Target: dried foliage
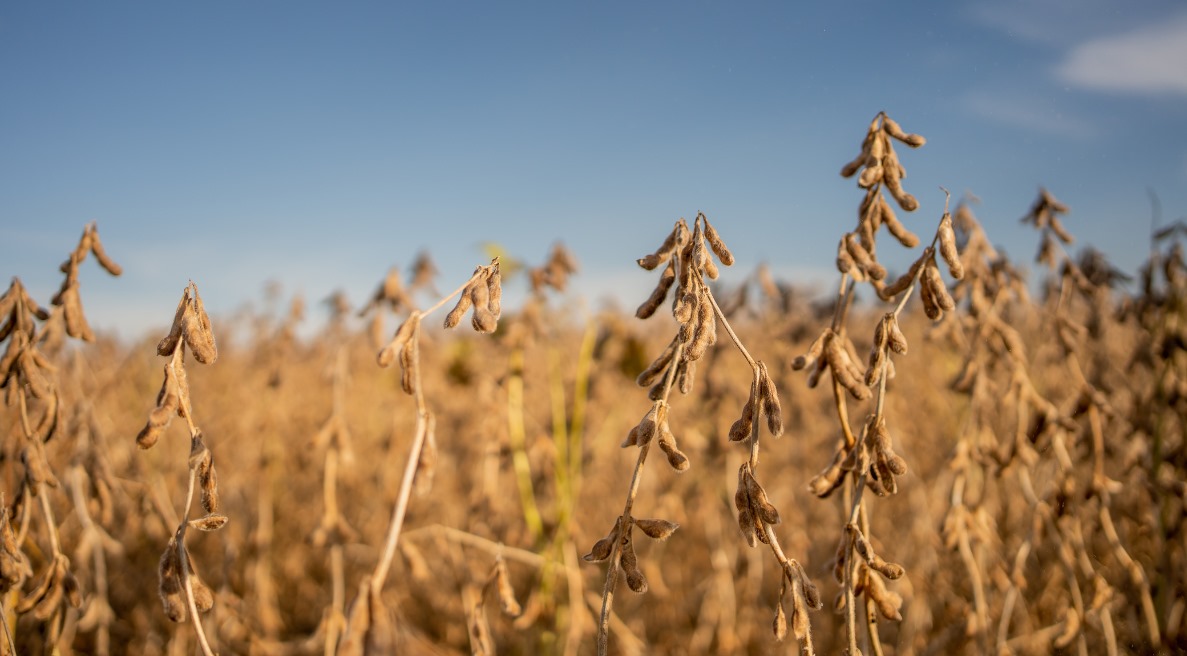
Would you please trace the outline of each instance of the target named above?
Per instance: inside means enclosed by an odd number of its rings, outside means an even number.
[[[65,548],[51,496],[63,489],[55,470],[63,465],[50,457],[51,440],[63,432],[63,387],[59,366],[50,360],[61,351],[65,336],[92,342],[96,339],[85,318],[79,291],[80,265],[92,253],[101,266],[114,276],[122,270],[105,252],[94,222],[85,227],[79,242],[60,269],[66,277],[51,302],[52,312],[44,309],[32,299],[18,277],[14,280],[0,299],[0,342],[7,342],[0,363],[0,388],[4,389],[7,421],[0,457],[5,464],[4,488],[0,492],[0,590],[3,601],[5,635],[0,644],[0,653],[18,653],[19,647],[13,634],[18,615],[38,625],[47,645],[61,640],[70,608],[78,609],[83,603],[81,587]],[[71,472],[77,477],[89,474],[103,486],[111,482],[105,472],[93,470],[101,465],[92,459]],[[107,624],[98,628],[97,650],[105,650]],[[41,521],[34,524],[34,513],[40,511]],[[31,581],[29,590],[22,587]]]
[[[780,514],[755,476],[759,463],[761,418],[773,438],[783,433],[783,417],[775,385],[765,364],[751,357],[721,310],[707,281],[719,278],[719,271],[709,252],[725,267],[734,264],[734,257],[704,214],[697,214],[691,233],[685,220],[679,220],[656,251],[636,261],[644,269],[653,270],[665,264],[658,286],[636,312],[637,318],[648,319],[672,294],[671,313],[677,323],[677,333],[657,358],[637,377],[639,387],[651,387],[648,396],[654,405],[628,433],[621,447],[640,447],[624,509],[609,533],[596,543],[584,560],[608,562],[598,634],[599,654],[608,653],[611,613],[617,579],[621,572],[632,592],[643,593],[649,589],[635,550],[633,534],[635,527],[652,539],[667,539],[679,526],[670,520],[636,518],[632,513],[646,459],[653,442],[663,451],[670,466],[678,473],[690,470],[690,458],[678,447],[670,426],[671,396],[674,389],[685,395],[692,393],[697,367],[717,341],[717,323],[721,324],[754,375],[741,417],[730,430],[730,441],[747,443],[749,458],[738,468],[738,482],[734,498],[738,524],[745,542],[752,548],[759,542],[769,546],[780,567],[781,590],[776,612],[777,618],[784,616],[783,603],[788,588],[792,597],[794,634],[805,654],[814,653],[807,610],[820,608],[819,595],[800,564],[785,555],[773,527],[780,523]],[[775,637],[781,640],[787,627],[776,618]]]
[[[214,532],[226,525],[228,517],[220,513],[218,474],[204,435],[195,422],[188,378],[185,368],[185,354],[187,346],[200,364],[213,364],[218,356],[214,334],[196,285],[191,281],[184,291],[168,334],[157,346],[157,355],[171,358],[164,368],[164,381],[157,396],[156,405],[136,440],[140,449],[148,449],[154,446],[175,415],[185,420],[190,438],[188,465],[188,485],[180,520],[159,560],[158,577],[158,593],[166,615],[174,622],[183,622],[192,615],[201,649],[209,656],[214,654],[198,614],[210,611],[214,605],[213,593],[198,575],[186,542],[188,528]],[[190,519],[196,487],[204,515]]]
[[[925,143],[879,113],[843,173],[858,181],[858,221],[837,241],[837,295],[818,303],[761,264],[749,276],[724,268],[745,263],[704,215],[676,223],[659,248],[637,261],[657,277],[637,309],[590,314],[568,291],[577,260],[558,243],[538,266],[512,267],[510,257],[479,267],[449,295],[437,294],[429,256],[392,270],[359,309],[337,294],[325,329],[299,333],[300,299],[279,319],[263,312],[211,322],[193,283],[186,287],[165,339],[123,344],[89,327],[80,301],[86,257],[118,274],[91,223],[61,267],[64,280],[52,298],[38,299],[16,278],[0,298],[0,599],[5,617],[0,653],[237,653],[266,655],[428,653],[711,653],[1177,653],[1187,650],[1187,458],[1187,261],[1183,221],[1156,228],[1149,257],[1131,284],[1103,253],[1072,241],[1075,212],[1043,189],[1026,215],[1038,245],[1034,278],[995,247],[970,198],[942,211],[940,193],[907,192],[900,153]],[[391,312],[401,323],[378,344],[369,334]],[[900,274],[885,255],[887,242],[909,249]],[[503,303],[504,283],[527,291],[525,304]],[[930,218],[910,226],[911,211]]]

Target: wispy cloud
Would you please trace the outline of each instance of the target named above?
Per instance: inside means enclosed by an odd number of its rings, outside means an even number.
[[[1115,5],[1114,0],[995,0],[991,2],[976,2],[965,7],[965,15],[973,22],[998,31],[1013,39],[1055,47],[1065,47],[1079,42],[1095,34],[1099,34],[1102,26],[1117,25],[1118,20],[1134,21],[1136,12],[1130,11],[1121,17],[1110,14]]]
[[[1161,93],[1187,94],[1187,13],[1174,18],[1120,34],[1092,39],[1073,48],[1055,70],[1057,76],[1065,82],[1090,89],[1113,92],[1142,94]]]
[[[974,90],[963,95],[960,100],[961,105],[968,111],[983,118],[1002,124],[1009,125],[1029,131],[1049,135],[1075,139],[1089,139],[1095,137],[1098,130],[1088,121],[1051,105],[1048,101],[1011,94],[992,93],[984,90]]]

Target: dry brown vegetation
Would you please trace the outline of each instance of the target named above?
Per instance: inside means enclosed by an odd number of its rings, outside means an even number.
[[[371,325],[356,328],[349,304],[337,297],[329,324],[309,338],[296,337],[304,311],[298,298],[287,317],[207,318],[194,283],[185,287],[169,335],[126,345],[92,334],[81,305],[89,253],[112,275],[120,274],[91,224],[61,269],[66,279],[46,310],[16,278],[0,300],[0,459],[0,583],[5,621],[0,653],[264,654],[806,653],[921,654],[1172,653],[1187,650],[1187,452],[1187,274],[1180,222],[1152,234],[1150,258],[1131,286],[1098,250],[1071,250],[1074,213],[1044,190],[1025,216],[1040,246],[1034,263],[1010,261],[992,246],[967,200],[936,217],[898,218],[921,204],[902,188],[903,169],[893,146],[925,144],[879,113],[844,175],[856,177],[862,194],[856,227],[839,239],[837,295],[814,303],[727,244],[729,219],[678,221],[660,248],[637,263],[661,273],[658,287],[634,316],[612,311],[585,317],[564,291],[576,261],[559,245],[540,266],[515,273],[493,262],[464,277],[418,257],[405,281],[393,268],[360,312]],[[878,261],[881,227],[914,256],[908,271],[895,276]],[[522,308],[501,308],[502,279],[527,278],[532,292]],[[719,264],[756,272],[741,285],[719,282]],[[473,331],[451,331],[468,311]]]

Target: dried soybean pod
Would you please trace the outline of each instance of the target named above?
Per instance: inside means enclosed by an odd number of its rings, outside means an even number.
[[[868,365],[864,374],[863,379],[866,385],[872,387],[878,383],[881,378],[883,365],[886,357],[885,350],[877,346],[873,346],[870,351],[870,355]]]
[[[158,343],[157,350],[158,355],[163,356],[171,356],[180,340],[185,316],[189,311],[189,288],[187,287],[176,309],[174,319],[169,334]]]
[[[634,445],[643,446],[649,443],[654,437],[658,429],[657,419],[658,415],[658,406],[653,406],[637,425],[636,425],[628,435],[628,440],[632,444],[624,444],[624,446]]]
[[[212,609],[214,604],[214,596],[212,591],[202,579],[195,574],[191,572],[190,580],[194,598],[195,606],[199,612],[206,612]]]
[[[583,556],[583,560],[587,562],[599,562],[610,557],[614,545],[618,539],[622,520],[621,516],[616,521],[614,526],[608,534],[596,542],[589,553]]]
[[[487,280],[479,280],[470,286],[470,297],[473,308],[472,317],[472,326],[478,333],[493,333],[497,328],[497,320],[489,308],[490,294]]]
[[[801,565],[797,561],[795,569],[804,595],[804,599],[810,609],[818,610],[823,607],[823,601],[817,587],[809,578]]]
[[[776,606],[776,615],[773,624],[773,633],[776,641],[781,641],[787,636],[788,630],[788,625],[786,615],[782,603],[781,598],[780,601]]]
[[[410,395],[414,394],[414,388],[417,375],[417,364],[418,360],[416,351],[417,347],[415,339],[399,351],[399,358],[401,366],[401,386],[405,393]]]
[[[836,264],[837,268],[840,273],[849,273],[856,268],[856,263],[846,247],[844,238],[838,242],[838,248],[836,258]]]
[[[681,394],[687,395],[691,393],[694,385],[696,372],[696,361],[684,359],[677,365],[677,386]]]
[[[645,593],[647,589],[646,579],[641,572],[638,566],[637,557],[634,551],[633,544],[629,532],[622,542],[620,559],[620,563],[626,575],[628,584],[631,590],[639,594]]]
[[[847,453],[842,449],[838,449],[830,465],[823,470],[812,479],[809,484],[809,489],[814,495],[823,498],[828,496],[841,485],[844,470],[842,465],[846,459]]]
[[[762,404],[762,412],[766,416],[768,429],[774,438],[780,437],[784,431],[781,406],[775,384],[765,364],[761,360],[758,364],[760,370],[759,397]]]
[[[863,149],[854,159],[844,165],[840,171],[840,175],[845,178],[852,177],[866,162],[869,157],[867,151]]]
[[[665,540],[669,537],[679,528],[679,524],[667,520],[657,519],[634,519],[634,523],[644,534],[653,539],[661,541]]]
[[[499,266],[496,264],[493,270],[487,279],[488,297],[488,309],[497,321],[501,316],[501,297],[502,293],[501,282],[501,275]]]
[[[496,558],[494,567],[495,569],[494,573],[496,581],[497,590],[502,610],[507,615],[513,617],[518,617],[522,612],[522,608],[515,597],[514,592],[504,559],[500,556]]]
[[[701,217],[704,223],[705,229],[705,235],[710,247],[722,264],[726,266],[730,266],[735,262],[734,257],[706,217],[702,213]]]
[[[719,276],[719,271],[716,265],[713,261],[707,254],[704,247],[704,238],[702,238],[700,244],[696,250],[695,267],[711,280],[716,280]]]
[[[793,594],[792,630],[793,634],[797,640],[804,641],[807,637],[810,630],[810,622],[807,611],[806,605],[801,594]]]
[[[740,469],[738,485],[734,498],[736,510],[738,511],[737,519],[739,527],[750,547],[756,546],[756,532],[755,519],[752,510],[743,475],[744,469]]]
[[[883,179],[884,175],[884,169],[881,164],[877,164],[864,169],[858,179],[858,186],[862,188],[869,188],[873,186]]]
[[[649,254],[636,260],[637,264],[642,268],[646,270],[653,270],[661,264],[670,260],[671,256],[670,252],[661,255],[659,254]]]
[[[867,584],[866,592],[870,599],[874,601],[881,615],[889,620],[901,621],[902,617],[899,610],[903,601],[900,595],[887,589],[879,576],[870,575],[866,577]]]
[[[209,318],[205,310],[196,285],[191,281],[190,286],[193,293],[192,300],[192,311],[189,315],[194,318],[194,322],[183,322],[183,338],[190,347],[195,359],[202,364],[212,364],[217,360],[218,354],[214,336]]]
[[[657,377],[661,374],[666,371],[668,366],[674,357],[677,344],[677,340],[673,339],[666,348],[644,371],[640,373],[636,379],[636,384],[640,387],[647,387],[654,383]]]
[[[957,247],[955,235],[950,214],[945,212],[941,220],[938,230],[939,251],[947,265],[953,278],[958,279],[963,278],[964,270]]]
[[[77,283],[75,282],[66,287],[56,300],[62,305],[68,335],[90,342],[94,341],[94,336],[85,317],[79,296]]]
[[[844,238],[844,245],[849,254],[855,262],[871,279],[878,280],[882,280],[886,274],[885,268],[874,260],[871,254],[854,237],[853,233],[848,233]]]
[[[636,317],[640,319],[646,319],[653,315],[666,298],[676,276],[675,265],[675,261],[670,259],[650,297],[636,309]]]
[[[938,306],[944,311],[950,312],[955,309],[955,305],[954,301],[949,294],[933,257],[928,262],[925,266],[924,274],[925,284],[931,286],[933,295],[935,298]]]
[[[905,138],[906,134],[895,120],[884,114],[882,116],[882,124],[884,132],[897,139],[901,140]]]
[[[477,283],[477,281],[472,281],[463,290],[455,306],[447,315],[444,321],[444,327],[448,329],[456,327],[464,314],[469,308],[472,302],[471,295],[471,287]]]
[[[675,298],[674,298],[673,313],[674,318],[681,324],[688,324],[693,317],[696,309],[697,297],[691,292],[686,290],[681,293],[682,290],[678,290]],[[681,342],[688,342],[691,338],[691,332],[686,336],[682,337]]]
[[[64,273],[68,273],[75,268],[85,260],[87,253],[91,248],[93,241],[95,222],[86,225],[78,243],[65,262],[59,268]]]
[[[382,367],[390,366],[398,354],[412,338],[418,327],[421,315],[415,311],[399,326],[390,342],[378,354],[378,364]]]
[[[917,199],[909,193],[905,192],[902,188],[898,177],[891,175],[886,175],[884,178],[885,186],[896,200],[901,208],[905,211],[915,211],[919,206]]]
[[[664,452],[671,467],[678,472],[683,472],[689,469],[690,463],[688,458],[677,446],[673,435],[665,418],[659,425],[658,444]]]
[[[136,439],[139,449],[148,449],[155,445],[159,440],[162,428],[148,424],[141,430]]]
[[[98,234],[96,224],[92,223],[90,250],[95,256],[98,263],[113,276],[117,276],[121,275],[123,271],[121,266],[112,260],[105,251]]]
[[[776,525],[780,523],[781,519],[777,509],[770,501],[764,489],[754,477],[752,472],[747,471],[745,478],[747,489],[747,493],[750,499],[752,507],[758,517],[767,524]]]
[[[756,390],[752,387],[752,392],[750,397],[744,406],[740,418],[732,424],[728,434],[729,441],[734,442],[739,442],[745,440],[750,437],[753,425],[755,409],[757,398]]]
[[[880,215],[890,233],[906,248],[913,248],[919,244],[919,237],[907,229],[899,220],[883,196],[879,196],[878,203],[880,210]]]
[[[158,574],[159,580],[158,593],[166,615],[171,621],[179,623],[185,621],[187,615],[185,599],[180,577],[181,571],[181,565],[176,542],[171,538],[159,561]]]
[[[935,297],[933,288],[925,280],[921,281],[920,290],[920,299],[926,315],[929,319],[934,321],[940,319],[943,313]]]
[[[926,143],[926,139],[920,135],[916,134],[909,134],[904,132],[897,122],[889,117],[884,115],[883,120],[883,124],[888,134],[903,143],[912,148],[916,148],[920,147]]]
[[[697,304],[694,333],[691,341],[685,350],[684,357],[690,361],[698,360],[704,355],[708,348],[716,342],[716,318],[713,311],[712,303],[708,296],[708,288],[702,288],[701,297]]]
[[[826,356],[829,367],[837,381],[851,393],[856,399],[863,400],[869,398],[871,394],[869,388],[859,378],[862,372],[856,375],[852,372],[853,365],[849,356],[841,346],[836,339],[830,339],[826,347]]]
[[[889,348],[901,355],[906,355],[908,350],[908,343],[898,324],[897,316],[893,313],[888,313],[888,317],[886,321],[886,328]]]
[[[590,553],[583,556],[583,559],[588,562],[599,562],[605,560],[610,557],[614,542],[617,538],[617,534],[614,533],[597,541],[591,549]]]
[[[859,225],[863,231],[863,238],[868,240],[877,229],[883,223],[882,208],[882,204],[877,201],[883,197],[877,193],[876,189],[871,188],[867,190],[859,207],[858,213]],[[865,226],[869,226],[869,235],[864,234]]]
[[[908,272],[899,277],[892,283],[878,290],[878,294],[881,299],[888,302],[892,300],[899,294],[908,289],[913,283],[915,279],[915,274],[918,270],[918,260]]]
[[[793,370],[801,370],[816,363],[824,351],[826,342],[832,333],[831,329],[827,328],[812,342],[806,354],[795,357],[791,365]]]
[[[637,260],[638,265],[647,270],[652,270],[662,263],[670,260],[671,256],[677,247],[682,241],[684,234],[687,230],[687,226],[683,219],[679,219],[674,226],[672,231],[668,235],[655,253],[651,254]]]

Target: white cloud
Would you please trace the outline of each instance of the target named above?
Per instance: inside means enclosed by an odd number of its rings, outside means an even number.
[[[1103,16],[1115,9],[1115,0],[994,0],[990,2],[977,2],[966,7],[965,14],[973,22],[999,31],[1011,38],[1031,43],[1058,47],[1072,44],[1094,33],[1099,33]],[[1117,18],[1111,15],[1111,24],[1115,25]]]
[[[1073,48],[1062,63],[1055,68],[1056,75],[1067,83],[1094,90],[1141,94],[1156,93],[1187,94],[1187,15],[1181,15],[1173,19],[1117,35],[1095,38]]]
[[[978,116],[999,123],[1014,126],[1031,132],[1076,139],[1088,139],[1096,136],[1096,128],[1086,120],[1051,106],[1049,102],[1043,101],[1033,98],[1021,97],[1014,94],[992,93],[982,90],[977,90],[965,94],[960,101],[965,109]]]

